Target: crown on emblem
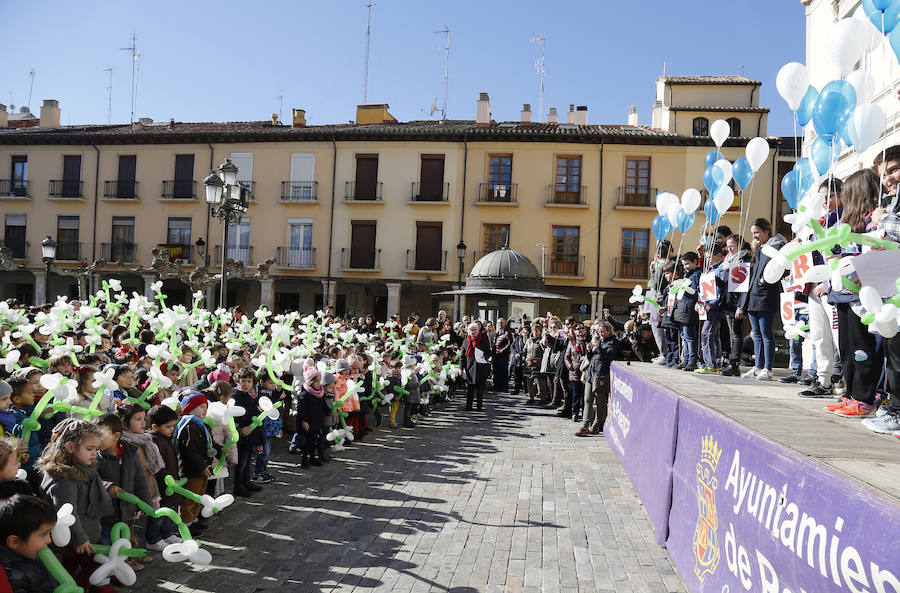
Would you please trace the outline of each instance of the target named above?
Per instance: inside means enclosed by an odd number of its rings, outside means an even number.
[[[717,441],[710,435],[702,437],[701,462],[705,462],[710,465],[713,471],[716,471],[722,452],[718,445]]]

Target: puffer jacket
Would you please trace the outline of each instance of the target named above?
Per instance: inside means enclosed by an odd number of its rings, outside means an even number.
[[[95,468],[78,463],[71,465],[50,463],[42,465],[41,469],[44,475],[41,484],[41,489],[57,509],[66,503],[72,504],[77,521],[70,527],[71,537],[68,549],[72,550],[86,542],[98,542],[101,534],[100,520],[114,512],[113,502],[106,489],[113,484],[102,479]]]
[[[748,292],[742,293],[737,306],[744,311],[758,313],[772,311],[778,311],[780,304],[780,296],[782,289],[780,281],[773,284],[767,283],[764,278],[764,270],[771,258],[765,254],[761,248],[756,250],[755,257],[750,269],[750,282]],[[770,238],[766,244],[776,250],[781,249],[787,242],[781,234],[776,234]]]

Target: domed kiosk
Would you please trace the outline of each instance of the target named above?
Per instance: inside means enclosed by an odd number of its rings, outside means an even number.
[[[473,314],[477,318],[495,320],[499,317],[521,318],[523,314],[531,318],[540,312],[540,299],[568,299],[568,297],[544,291],[545,283],[538,268],[523,254],[504,246],[485,255],[477,261],[466,278],[465,288],[437,293],[441,295],[459,295],[461,314]],[[471,302],[467,306],[465,296],[472,296]]]

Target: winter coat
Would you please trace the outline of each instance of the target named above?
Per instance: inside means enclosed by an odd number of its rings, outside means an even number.
[[[323,430],[325,423],[325,416],[330,414],[330,410],[326,405],[325,394],[319,398],[302,388],[298,395],[297,408],[297,424],[298,431],[301,430],[301,423],[304,421],[308,423],[310,433],[316,434]]]
[[[155,475],[155,479],[161,496],[160,506],[165,506],[171,508],[175,508],[182,503],[183,499],[182,495],[174,494],[170,497],[165,496],[165,475],[171,475],[175,480],[179,479],[179,466],[178,457],[171,437],[167,437],[158,433],[153,433],[153,440],[159,450],[165,464],[164,468],[160,469]],[[235,450],[234,461],[236,464],[236,447],[231,447]]]
[[[429,328],[425,327],[418,332],[416,339],[416,344],[425,345],[436,343],[438,339],[436,332]]]
[[[580,366],[582,358],[587,354],[587,347],[584,341],[576,339],[568,344],[565,354],[565,366],[568,371],[568,377],[570,381],[580,381],[582,373]]]
[[[490,370],[490,363],[477,363],[474,354],[470,357],[465,355],[471,338],[467,336],[466,341],[463,345],[464,369],[467,383],[472,384],[486,384]],[[484,332],[481,332],[473,347],[480,349],[484,352],[483,356],[485,360],[489,359],[491,355],[490,345]]]
[[[525,357],[524,353],[526,340],[521,333],[515,333],[512,341],[510,351],[509,365],[510,369],[520,368],[524,366],[525,362]]]
[[[694,291],[693,295],[685,291],[682,297],[677,299],[673,314],[674,321],[684,325],[698,323],[698,315],[694,307],[698,300],[700,269],[698,268],[684,275],[690,282],[690,286]]]
[[[613,335],[611,335],[604,340],[600,341],[595,341],[592,346],[588,377],[592,383],[592,387],[596,388],[599,380],[609,380],[611,362],[619,358],[625,343]]]
[[[44,475],[41,484],[41,488],[57,510],[65,503],[72,504],[77,521],[70,527],[71,537],[69,546],[72,550],[86,542],[98,543],[101,533],[100,519],[111,515],[115,510],[107,488],[113,484],[102,479],[95,468],[78,463],[70,465],[52,463],[42,468]]]
[[[7,410],[0,410],[0,426],[2,426],[3,433],[13,435],[17,422],[15,414],[11,408]]]
[[[503,329],[496,332],[493,342],[494,346],[494,354],[499,357],[504,357],[509,356],[511,348],[513,336],[511,331],[508,327],[504,327]]]
[[[778,311],[780,306],[780,296],[782,289],[780,281],[773,284],[767,283],[763,276],[764,270],[770,259],[760,247],[756,252],[754,261],[751,265],[749,277],[749,291],[742,294],[737,306],[745,312],[762,313],[760,312]],[[782,235],[776,234],[770,238],[766,244],[777,250],[784,246],[786,242]]]
[[[235,405],[243,407],[245,411],[245,415],[235,418],[235,422],[238,429],[251,426],[253,418],[260,413],[258,407],[257,398],[251,394],[240,390],[234,390],[233,395]],[[241,439],[247,439],[247,444],[252,447],[258,447],[263,445],[263,434],[261,428],[256,426],[248,435],[241,435]]]
[[[543,358],[544,350],[541,339],[530,336],[525,344],[524,358],[527,366],[533,370],[539,370]]]
[[[42,452],[42,448],[39,440],[38,431],[32,431],[27,444],[29,457],[29,461],[22,466],[27,470],[31,470],[34,467]],[[11,408],[16,419],[16,424],[15,431],[16,436],[21,437],[22,426],[26,418],[31,414],[34,407],[30,406],[22,410]]]
[[[121,456],[101,451],[97,453],[97,471],[103,481],[113,483],[129,493],[133,494],[146,503],[152,505],[152,497],[139,456],[137,448],[133,445],[120,441],[119,445]],[[107,523],[122,521],[128,522],[138,511],[137,505],[118,499],[113,501],[113,508],[111,513],[105,516],[101,520]]]
[[[6,577],[11,587],[12,593],[49,593],[53,592],[57,584],[41,561],[37,559],[29,559],[17,553],[3,545],[0,549],[0,565],[6,573]]]
[[[205,471],[211,465],[213,461],[208,452],[207,430],[193,422],[189,422],[180,433],[177,440],[177,449],[179,460],[179,473],[181,477],[196,478],[206,477]],[[235,421],[245,418],[247,414],[242,417],[237,417]]]

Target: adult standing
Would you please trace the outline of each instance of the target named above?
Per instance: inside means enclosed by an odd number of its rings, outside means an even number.
[[[665,278],[664,268],[666,263],[668,263],[672,252],[671,243],[667,240],[663,240],[658,244],[654,260],[651,264],[649,289],[652,290],[658,303],[665,304],[668,287],[668,283]],[[665,360],[665,344],[666,344],[664,328],[660,326],[660,315],[657,311],[656,315],[651,316],[650,322],[652,329],[654,339],[661,354],[658,360],[653,362],[660,362]]]
[[[528,339],[530,332],[530,326],[524,325],[513,333],[509,362],[509,371],[513,381],[513,386],[512,395],[516,395],[521,391],[527,391],[527,386],[524,382],[525,352],[525,345]]]
[[[473,410],[473,400],[476,400],[476,409],[480,411],[483,407],[483,398],[490,367],[487,359],[491,356],[489,343],[485,334],[478,323],[474,322],[468,326],[464,352],[465,374],[467,387],[466,410]]]
[[[509,389],[509,360],[513,338],[504,318],[500,317],[497,322],[497,330],[493,340],[494,351],[493,362],[493,386],[495,391],[502,392],[507,392]]]
[[[527,339],[525,346],[526,373],[527,389],[529,398],[527,403],[531,404],[535,403],[535,397],[537,394],[539,403],[546,403],[547,399],[547,387],[546,378],[541,376],[541,365],[544,352],[544,348],[542,344],[542,326],[537,320],[532,325],[532,333]]]
[[[725,315],[725,326],[729,335],[728,352],[729,365],[723,370],[722,375],[739,376],[742,345],[744,334],[744,319],[736,316],[737,306],[743,293],[727,291],[720,308]],[[731,269],[736,266],[748,264],[751,260],[750,248],[740,235],[734,234],[727,238],[725,245],[726,249],[725,259],[721,269],[727,279]]]

